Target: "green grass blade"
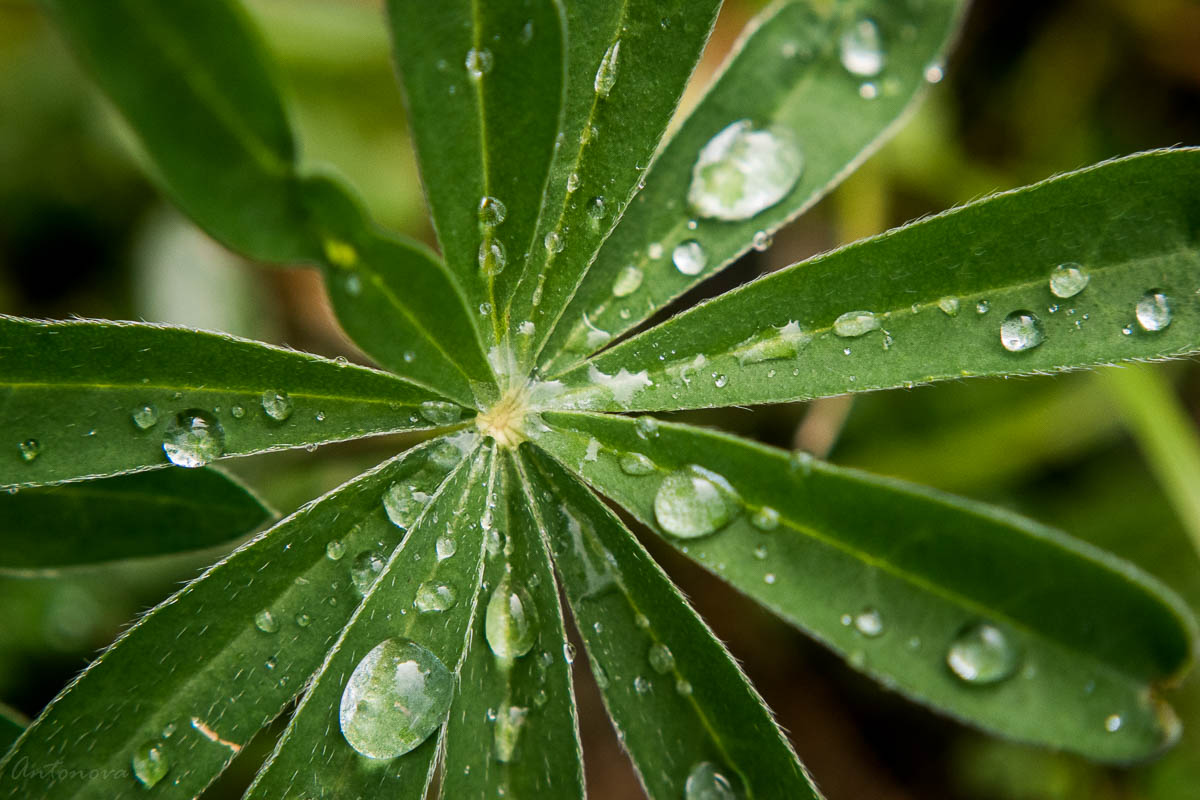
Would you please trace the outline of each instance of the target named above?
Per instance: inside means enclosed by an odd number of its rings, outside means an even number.
[[[1177,680],[1193,661],[1196,621],[1171,591],[1129,564],[1058,532],[1010,513],[920,487],[823,464],[727,436],[678,425],[652,426],[623,418],[563,413],[543,416],[559,432],[543,435],[537,442],[696,561],[846,657],[852,665],[914,699],[993,732],[1022,741],[1074,751],[1101,761],[1126,762],[1154,754],[1178,737],[1178,722],[1157,693],[1162,684]]]
[[[820,797],[770,713],[731,657],[629,531],[599,499],[545,455],[531,448],[527,470],[535,497],[540,498],[542,525],[550,539],[576,622],[609,711],[650,798],[674,799],[692,794],[704,785],[704,764],[710,764],[745,797],[791,800]]]
[[[455,688],[480,590],[484,540],[481,523],[495,488],[496,461],[493,448],[482,448],[457,471],[399,547],[385,561],[358,608],[330,649],[274,752],[247,793],[246,799],[304,796],[315,800],[354,797],[424,798],[436,764],[451,693]],[[407,719],[397,712],[417,714],[437,702],[418,692],[404,691],[390,701],[364,693],[355,704],[345,706],[344,693],[358,665],[388,639],[415,643],[439,659],[446,707],[436,719],[437,728],[422,742],[398,755],[375,748],[394,747],[394,742],[384,742],[387,724],[401,725]],[[343,733],[343,708],[365,710],[372,702],[380,716],[375,737],[366,729],[358,742],[376,755],[361,753]],[[438,542],[447,536],[456,543],[455,556],[439,559]],[[401,663],[382,679],[388,687],[404,679]],[[410,676],[407,684],[437,682],[439,677]],[[440,603],[434,607],[423,605],[429,598]]]
[[[578,387],[580,408],[650,410],[779,402],[980,375],[1041,374],[1126,360],[1163,359],[1200,351],[1200,306],[1195,295],[1200,264],[1200,200],[1193,189],[1200,179],[1200,149],[1153,151],[1105,163],[974,203],[782,270],[717,298],[615,347],[563,377],[567,387]],[[1036,332],[1003,343],[1004,322],[1019,312],[1034,315]],[[1087,275],[1086,285],[1059,283],[1056,296],[1050,278],[1061,264]],[[837,329],[858,312],[871,312],[857,330]],[[1155,292],[1164,295],[1169,311],[1151,301]]]
[[[178,430],[194,430],[198,444],[192,465],[215,458],[342,440],[391,431],[431,427],[433,423],[421,412],[447,412],[440,396],[384,373],[224,335],[150,324],[88,321],[46,322],[0,316],[0,430],[6,443],[0,459],[0,487],[28,486],[91,478],[169,465],[164,447]],[[201,419],[206,426],[180,423]]]
[[[651,159],[700,56],[720,6],[719,0],[576,0],[566,3],[569,44],[565,107],[558,148],[542,207],[536,238],[521,271],[514,270],[501,276],[502,295],[513,298],[505,319],[520,359],[531,362],[557,321],[595,256],[596,250],[626,208]]]
[[[516,270],[530,252],[542,196],[553,153],[562,98],[565,48],[561,5],[557,0],[537,0],[520,4],[454,0],[432,4],[419,0],[388,0],[390,25],[428,200],[445,259],[466,290],[472,309],[485,302],[501,308],[496,288],[497,274]],[[494,314],[489,312],[476,318],[495,337]],[[498,258],[482,257],[498,247],[505,254]],[[500,201],[483,208],[484,197]]]
[[[194,798],[218,775],[256,733],[281,712],[323,662],[327,652],[362,600],[352,580],[358,554],[369,551],[387,554],[401,542],[405,532],[388,518],[382,498],[395,483],[408,488],[404,496],[434,495],[476,437],[459,440],[437,440],[393,459],[312,503],[229,556],[136,623],[45,710],[0,765],[12,796],[108,800],[145,797],[146,787],[135,778],[132,765],[135,753],[157,747],[166,768],[153,790],[162,798]],[[72,768],[65,780],[52,771],[15,771],[8,765],[56,763],[60,759]],[[398,507],[405,522],[417,511]]]
[[[645,185],[601,250],[549,342],[544,359],[545,373],[557,372],[649,318],[653,313],[754,246],[763,247],[774,231],[810,207],[891,135],[931,79],[940,79],[941,63],[967,3],[958,0],[942,0],[919,4],[871,0],[867,2],[776,2],[751,23],[718,80],[668,143],[646,177]],[[801,157],[799,176],[787,186],[781,154],[760,156],[777,162],[770,177],[776,190],[753,204],[731,202],[695,207],[690,194],[699,154],[717,134],[746,119],[758,130],[775,131],[773,141]],[[858,76],[845,68],[840,40],[863,21],[873,21],[882,40],[883,66],[878,75]],[[674,248],[688,242],[698,242],[706,262],[693,276],[677,269],[673,261]],[[773,198],[775,202],[752,213],[754,209]]]
[[[497,797],[551,797],[563,800],[584,797],[583,768],[564,627],[557,585],[541,529],[522,482],[506,458],[504,495],[508,503],[498,504],[492,530],[505,533],[489,540],[483,578],[486,589],[476,609],[469,649],[460,674],[460,688],[448,724],[441,796],[458,800],[480,800]],[[510,613],[512,596],[518,598],[520,617]],[[492,637],[500,641],[499,652],[489,643]],[[510,618],[516,623],[506,628],[503,623]]]
[[[296,146],[262,42],[238,4],[229,0],[115,0],[98,4],[89,0],[42,0],[87,70],[130,123],[165,189],[185,212],[220,240],[257,259],[287,263],[310,258],[315,246],[294,178]]]
[[[0,494],[0,536],[5,546],[0,552],[0,574],[33,575],[53,574],[61,567],[86,565],[169,554],[218,546],[251,532],[274,515],[260,500],[233,478],[213,469],[166,469],[87,482],[21,490],[14,494]]]

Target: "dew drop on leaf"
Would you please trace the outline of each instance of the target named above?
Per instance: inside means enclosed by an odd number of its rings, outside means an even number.
[[[494,56],[488,49],[471,49],[467,54],[465,61],[465,66],[470,76],[474,79],[479,80],[492,69],[494,62]]]
[[[365,551],[360,553],[355,557],[350,570],[351,580],[358,593],[365,596],[384,567],[384,559],[376,551]]]
[[[478,262],[480,270],[487,275],[496,275],[503,270],[507,262],[506,252],[503,244],[498,239],[486,238],[481,244],[478,253]]]
[[[386,639],[370,651],[353,670],[342,694],[339,717],[341,731],[347,742],[360,754],[375,759],[390,759],[408,752],[422,743],[442,725],[448,715],[453,691],[453,676],[437,656],[417,643],[404,639]]]
[[[562,235],[554,230],[545,235],[543,242],[545,248],[549,253],[554,254],[561,253],[565,246],[565,241]]]
[[[256,628],[265,633],[276,633],[279,629],[279,624],[269,610],[264,609],[257,612],[254,619]]]
[[[478,207],[478,215],[480,223],[488,227],[494,227],[502,223],[505,219],[507,215],[507,209],[503,202],[496,198],[491,196],[485,196],[481,198]]]
[[[445,535],[438,538],[435,544],[436,555],[439,562],[450,558],[455,554],[457,547],[455,540],[447,535]]]
[[[1054,296],[1064,299],[1073,297],[1083,291],[1090,281],[1090,277],[1079,264],[1070,262],[1057,265],[1051,271],[1049,279],[1049,288]]]
[[[883,633],[884,628],[882,616],[877,609],[868,607],[864,609],[854,617],[854,626],[857,631],[864,636],[871,638],[878,637]]]
[[[675,247],[672,253],[672,261],[676,269],[682,274],[691,276],[698,275],[707,266],[707,256],[702,245],[697,240],[686,240]]]
[[[144,743],[135,749],[131,761],[133,774],[140,783],[147,788],[153,787],[165,777],[169,769],[169,761],[160,743],[150,741]]]
[[[414,486],[396,482],[391,485],[384,493],[383,504],[387,515],[393,524],[403,530],[408,530],[428,504],[431,498],[428,494],[419,490]]]
[[[623,268],[618,274],[613,285],[612,292],[615,297],[626,297],[634,293],[641,286],[644,276],[642,270],[635,266],[630,265]]]
[[[661,643],[655,643],[650,648],[648,654],[648,658],[651,668],[659,674],[665,674],[673,670],[675,665],[675,659],[673,654],[667,646]]]
[[[224,451],[225,437],[223,429],[214,417],[202,410],[193,409],[178,413],[167,426],[163,446],[167,458],[175,465],[191,468],[201,467],[222,455]]]
[[[696,538],[714,534],[740,514],[741,504],[738,494],[723,476],[699,466],[692,464],[670,473],[663,480],[654,498],[655,519],[665,532],[679,538]]]
[[[537,616],[532,600],[527,592],[521,587],[513,585],[509,577],[505,576],[497,586],[488,602],[485,615],[485,637],[491,650],[498,658],[509,661],[525,655],[531,650],[536,639]]]
[[[693,766],[685,783],[684,792],[684,800],[737,800],[738,796],[735,792],[729,779],[719,771],[718,767],[710,762],[701,762]]]
[[[345,554],[346,550],[346,546],[341,540],[336,539],[329,541],[326,547],[326,554],[329,559],[335,561],[340,560]]]
[[[307,614],[302,612],[295,615],[295,622],[300,627],[308,627],[311,623],[311,617]]]
[[[649,692],[652,687],[649,681],[643,676],[635,676],[633,683],[635,691],[639,694],[645,694]]]
[[[619,39],[609,46],[603,56],[594,78],[594,90],[600,98],[607,98],[616,82],[618,74],[620,47]]]
[[[419,410],[422,417],[433,425],[450,425],[460,420],[462,412],[461,407],[454,403],[443,401],[429,400],[421,403]]]
[[[526,708],[515,706],[506,706],[498,713],[494,724],[493,737],[493,746],[496,759],[503,763],[508,763],[514,760],[517,745],[528,712]]]
[[[457,598],[453,589],[449,585],[430,581],[419,584],[413,604],[415,608],[422,613],[438,612],[448,610],[454,606]]]
[[[858,337],[877,329],[881,326],[879,320],[873,312],[864,310],[843,313],[834,321],[833,330],[838,337],[851,338]]]
[[[939,299],[937,302],[938,308],[947,315],[952,317],[957,316],[960,306],[960,302],[957,297],[947,296]]]
[[[23,441],[18,444],[18,451],[22,460],[26,462],[32,462],[37,458],[41,451],[41,445],[37,440],[32,438]]]
[[[772,327],[741,342],[734,350],[740,366],[795,357],[811,342],[812,337],[801,329],[797,321],[791,321],[780,327]]]
[[[1104,721],[1104,727],[1107,732],[1114,733],[1118,731],[1122,727],[1123,721],[1120,715],[1114,714],[1109,714]]]
[[[291,416],[293,409],[293,402],[286,392],[270,389],[263,392],[261,398],[261,404],[264,412],[270,419],[280,422],[287,420]]]
[[[1026,310],[1016,310],[1007,315],[1001,324],[1000,337],[1003,347],[1010,352],[1020,352],[1032,349],[1042,344],[1045,338],[1041,321],[1033,312]]]
[[[768,506],[763,506],[753,513],[750,519],[752,525],[759,530],[766,532],[773,531],[778,527],[780,519],[780,513],[775,509]]]
[[[876,76],[882,71],[885,63],[885,55],[881,35],[875,21],[868,19],[862,19],[852,24],[839,38],[839,58],[844,68],[853,75],[864,77]]]
[[[655,417],[649,416],[643,416],[637,418],[635,422],[635,429],[639,438],[649,441],[658,437],[659,433],[659,422]]]
[[[158,420],[158,412],[156,407],[152,404],[147,403],[137,408],[132,412],[131,417],[135,426],[141,430],[147,430],[155,425]]]
[[[652,460],[643,454],[634,452],[629,452],[621,455],[619,459],[619,465],[623,473],[632,476],[644,476],[652,474],[657,470]]]
[[[1002,681],[1012,676],[1018,667],[1020,657],[1016,647],[1001,629],[989,623],[979,622],[967,626],[953,640],[947,652],[946,661],[953,673],[963,681],[974,684],[990,684]]]
[[[710,139],[700,151],[694,164],[687,199],[690,208],[700,216],[728,221],[745,220],[780,202],[793,188],[803,172],[804,158],[793,134],[786,129],[770,127],[756,130],[751,120],[743,119],[730,124]]]
[[[1136,304],[1135,311],[1137,322],[1142,329],[1148,332],[1154,332],[1163,330],[1169,326],[1172,318],[1172,314],[1169,300],[1167,296],[1157,289],[1152,289],[1144,294]]]
[[[754,233],[752,239],[752,246],[755,251],[763,252],[770,248],[773,243],[773,237],[767,231],[759,230]]]

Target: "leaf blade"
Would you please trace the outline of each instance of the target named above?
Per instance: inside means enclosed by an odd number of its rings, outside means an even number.
[[[804,459],[793,469],[786,454],[730,437],[683,426],[661,424],[657,436],[641,437],[631,419],[564,413],[544,416],[561,434],[544,436],[538,443],[658,532],[663,530],[656,504],[665,474],[697,464],[729,480],[740,497],[738,509],[719,534],[694,539],[664,537],[702,565],[849,659],[853,665],[920,702],[991,731],[1023,741],[1067,749],[1102,761],[1124,762],[1154,754],[1179,734],[1170,711],[1157,697],[1155,688],[1178,677],[1192,663],[1196,628],[1190,613],[1167,589],[1129,565],[1051,529],[1008,513],[933,491]],[[1000,655],[1016,657],[1009,671],[992,683],[955,677],[952,648],[962,653],[960,636],[982,622],[1000,629]],[[650,477],[633,477],[619,467],[619,456],[638,451],[654,463]],[[600,443],[595,461],[585,461],[592,436]],[[774,510],[765,523],[754,518],[765,507]]]

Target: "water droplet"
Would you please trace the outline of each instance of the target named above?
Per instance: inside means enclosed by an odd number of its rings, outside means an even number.
[[[453,693],[453,677],[440,659],[426,648],[406,639],[386,639],[369,652],[354,669],[342,694],[339,717],[341,732],[351,747],[364,756],[377,759],[389,759],[411,751],[441,727],[448,714]]]
[[[433,425],[450,425],[458,421],[462,414],[462,408],[454,403],[442,401],[429,400],[422,402],[419,409],[421,416]]]
[[[1121,716],[1116,714],[1109,714],[1104,721],[1104,727],[1107,732],[1113,733],[1118,731],[1122,727],[1123,721]]]
[[[702,245],[697,240],[687,240],[676,246],[672,253],[672,261],[677,270],[684,275],[694,276],[702,272],[707,263],[707,256]]]
[[[925,68],[924,75],[925,81],[931,84],[936,84],[941,82],[944,77],[944,67],[939,63],[932,63]]]
[[[718,767],[710,762],[699,762],[690,771],[684,787],[684,800],[737,800],[737,796],[729,779],[719,771]]]
[[[662,258],[664,251],[662,244],[658,242],[656,242],[649,245],[647,249],[647,254],[650,259],[655,260]]]
[[[861,336],[880,327],[880,322],[874,313],[870,311],[852,311],[841,314],[835,321],[833,325],[833,331],[838,337],[851,338]]]
[[[485,620],[485,636],[492,652],[500,659],[510,661],[525,655],[533,646],[537,637],[537,614],[530,595],[521,587],[513,585],[511,579],[506,575],[494,591],[487,605]]]
[[[652,689],[650,682],[643,676],[640,675],[635,677],[633,684],[635,691],[639,694],[646,694]]]
[[[777,580],[777,576],[773,573],[766,573],[763,578],[764,582],[768,585],[774,585]]]
[[[665,532],[679,538],[697,538],[715,533],[735,518],[741,509],[740,497],[723,476],[692,463],[669,474],[661,482],[654,499],[655,518]]]
[[[302,612],[295,615],[295,622],[300,627],[308,627],[311,623],[311,617],[307,614]]]
[[[269,610],[264,609],[257,612],[254,619],[255,625],[259,630],[265,633],[276,633],[279,629],[279,623],[273,616]]]
[[[18,451],[22,460],[26,462],[32,462],[37,458],[41,451],[41,445],[37,440],[32,438],[23,441],[18,444]]]
[[[453,607],[457,599],[453,590],[449,585],[438,583],[431,581],[427,581],[419,584],[413,604],[421,613],[439,612],[447,610]]]
[[[814,458],[811,453],[799,449],[792,452],[789,458],[789,467],[792,472],[797,473],[804,477],[812,475]]]
[[[275,390],[267,390],[262,393],[261,402],[264,413],[273,420],[281,422],[289,418],[293,410],[293,402],[286,392]]]
[[[1049,289],[1057,297],[1065,299],[1073,297],[1083,291],[1090,281],[1090,277],[1079,264],[1070,262],[1057,265],[1052,269],[1049,279]]]
[[[687,199],[690,208],[701,216],[730,221],[748,219],[781,201],[793,188],[803,172],[804,159],[794,135],[788,129],[771,127],[756,130],[751,120],[743,119],[729,125],[712,137],[700,151],[694,164]]]
[[[335,561],[339,560],[345,555],[346,547],[344,543],[340,540],[335,539],[327,543],[326,552],[328,558]]]
[[[590,199],[587,204],[586,209],[588,215],[594,222],[598,222],[603,217],[605,208],[605,199],[601,196],[595,196]]]
[[[478,307],[478,311],[481,316],[486,316],[492,313],[493,307],[491,303],[487,302],[482,302]]]
[[[386,514],[393,523],[402,530],[408,530],[428,504],[431,498],[428,494],[419,490],[414,486],[398,482],[391,485],[384,494],[383,502]]]
[[[619,459],[619,465],[621,469],[625,474],[633,476],[643,476],[652,474],[657,470],[652,460],[643,454],[634,452],[629,452],[621,455]]]
[[[467,54],[465,61],[465,66],[470,76],[474,79],[479,80],[492,69],[494,62],[493,54],[488,49],[472,49]]]
[[[478,207],[478,216],[480,223],[488,227],[494,227],[502,223],[506,219],[507,211],[505,204],[497,198],[489,196],[484,196],[480,200]]]
[[[975,309],[977,314],[980,315],[986,314],[990,309],[990,305],[989,301],[985,299],[981,299],[976,304]]]
[[[1000,332],[1001,343],[1005,349],[1011,352],[1019,352],[1028,350],[1036,347],[1043,343],[1045,337],[1041,322],[1033,312],[1025,310],[1016,310],[1006,316],[1001,325]]]
[[[564,660],[567,664],[573,664],[576,656],[576,650],[573,644],[565,642],[562,649]]]
[[[878,95],[878,88],[876,84],[872,82],[865,82],[859,85],[859,95],[864,99],[875,99]]]
[[[1161,331],[1169,326],[1171,322],[1172,314],[1168,297],[1157,289],[1151,289],[1137,302],[1135,310],[1137,322],[1142,329],[1149,332]]]
[[[769,327],[764,331],[748,338],[740,343],[734,351],[737,356],[739,365],[744,365],[795,357],[811,342],[812,337],[803,331],[795,320],[780,327]]]
[[[762,531],[770,531],[774,530],[778,527],[780,520],[780,513],[775,509],[767,506],[763,506],[756,511],[751,517],[750,521],[754,527]]]
[[[676,692],[681,696],[687,697],[691,695],[693,691],[692,684],[687,680],[680,678],[676,683]]]
[[[553,231],[546,234],[543,241],[545,249],[552,254],[561,253],[565,246],[565,241],[562,236],[557,232]]]
[[[169,769],[168,759],[160,743],[150,741],[144,743],[135,749],[131,761],[133,774],[140,783],[147,788],[151,788],[165,777]]]
[[[960,679],[973,684],[990,684],[1003,681],[1015,673],[1020,659],[1018,651],[1003,631],[992,624],[982,622],[969,625],[958,634],[951,644],[946,657],[947,665]]]
[[[847,71],[856,76],[869,77],[877,75],[883,70],[885,58],[881,35],[875,22],[869,19],[863,19],[856,22],[842,34],[839,40],[839,54],[842,65]]]
[[[620,39],[610,45],[604,54],[594,78],[594,87],[596,94],[602,98],[607,98],[611,91],[618,77],[618,71],[620,47]]]
[[[625,297],[630,295],[636,291],[641,286],[644,276],[642,270],[635,266],[630,265],[623,268],[618,274],[613,285],[612,292],[615,297]]]
[[[760,230],[755,232],[752,238],[752,245],[753,249],[759,252],[763,252],[770,248],[773,243],[773,237],[766,231]]]
[[[718,374],[714,376],[714,386],[717,388],[723,388],[727,385],[729,380],[727,375],[723,374]]]
[[[659,643],[655,643],[649,648],[648,655],[649,662],[653,670],[659,674],[665,674],[673,670],[675,666],[675,658],[671,651],[666,645]]]
[[[478,253],[478,263],[481,271],[488,275],[495,275],[502,271],[506,265],[506,252],[503,244],[499,240],[488,237],[480,245]]]
[[[947,296],[939,299],[937,302],[939,309],[949,316],[953,317],[957,316],[960,306],[960,302],[957,297]]]
[[[437,560],[440,562],[452,557],[456,552],[457,546],[455,540],[447,535],[438,538],[435,544],[435,548]]]
[[[244,407],[240,405],[233,405],[230,409],[231,415],[236,419],[241,419],[244,417],[245,411]]]
[[[568,176],[566,183],[566,188],[568,193],[574,193],[579,188],[580,182],[580,177],[578,173],[573,171]]]
[[[359,594],[366,595],[385,565],[384,559],[375,551],[364,551],[356,556],[351,566],[350,574],[352,582]]]
[[[271,656],[265,661],[264,665],[267,670],[274,670],[278,665],[278,658],[275,656]]]
[[[862,610],[854,619],[854,626],[858,632],[864,636],[872,638],[877,637],[883,633],[883,620],[880,612],[876,609],[868,607]]]
[[[647,616],[639,612],[635,617],[635,623],[638,628],[642,630],[650,630],[651,624]]]
[[[494,752],[497,760],[503,763],[507,763],[513,761],[521,730],[527,715],[527,709],[515,706],[507,706],[502,708],[496,719],[493,734]]]
[[[178,413],[168,424],[165,434],[163,449],[168,459],[175,465],[191,468],[201,467],[222,455],[224,451],[225,439],[224,431],[216,419],[204,411],[193,409]]]
[[[141,430],[147,430],[155,425],[158,420],[158,412],[156,407],[152,404],[147,403],[135,409],[131,415],[133,421],[136,427]]]

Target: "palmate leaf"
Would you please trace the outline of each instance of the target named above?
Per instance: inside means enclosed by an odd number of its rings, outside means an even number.
[[[1181,601],[1155,580],[1123,562],[1052,529],[1008,513],[926,489],[804,459],[743,440],[679,425],[650,425],[625,418],[562,412],[543,416],[552,429],[537,442],[697,562],[845,656],[852,665],[917,700],[986,729],[1019,740],[1073,751],[1103,761],[1128,762],[1159,751],[1178,736],[1178,722],[1155,692],[1160,685],[1176,679],[1191,665],[1197,625]]]
[[[794,799],[820,797],[763,703],[729,655],[628,530],[588,489],[539,451],[529,447],[523,472],[538,508],[542,528],[550,539],[575,620],[610,714],[650,797],[666,800],[712,790],[714,772],[738,787],[742,797]]]
[[[176,446],[175,462],[190,467],[217,458],[348,439],[379,433],[428,427],[464,412],[437,395],[385,373],[224,335],[160,325],[90,321],[44,322],[0,316],[0,397],[4,411],[0,426],[9,445],[0,460],[0,487],[32,486],[105,476],[168,465],[167,447]]]
[[[602,248],[557,326],[542,359],[544,374],[558,372],[635,326],[754,246],[763,247],[774,231],[819,200],[892,133],[931,80],[940,80],[943,59],[967,3],[955,0],[911,4],[877,0],[842,2],[776,2],[751,22],[720,77],[667,144],[645,178],[645,184]],[[739,157],[757,171],[755,188],[721,182],[719,169],[704,205],[697,208],[691,192],[706,185],[695,177],[699,156],[713,138],[740,121],[756,134]],[[878,52],[858,29],[865,24],[880,37]],[[680,245],[692,261],[678,268],[672,255]],[[730,202],[740,187],[746,196],[741,205]],[[799,172],[793,183],[786,184],[789,166]],[[686,243],[697,243],[694,255]],[[847,60],[860,74],[847,70]]]
[[[169,554],[217,546],[252,531],[273,516],[271,511],[243,485],[216,469],[165,469],[93,481],[22,490],[14,494],[0,494],[0,539],[5,544],[0,554],[0,574],[17,575],[53,574],[58,568]]]
[[[134,757],[145,763],[152,747],[166,770],[154,788],[161,797],[190,798],[199,794],[262,727],[275,718],[320,666],[361,601],[353,576],[371,575],[372,556],[387,556],[405,535],[385,509],[383,497],[401,487],[391,513],[408,527],[417,523],[415,498],[436,494],[476,437],[463,440],[434,440],[380,466],[309,505],[232,554],[139,621],[46,708],[0,765],[6,791],[15,797],[92,798],[142,797],[146,787],[135,780]],[[62,781],[53,771],[7,769],[24,758],[31,764],[66,762],[73,771]]]
[[[607,410],[656,410],[778,402],[972,376],[1045,373],[1114,362],[1176,357],[1200,350],[1200,306],[1195,301],[1200,255],[1200,203],[1193,189],[1200,176],[1200,149],[1153,151],[1109,162],[971,204],[790,267],[725,294],[609,350],[563,377],[564,385],[577,388],[579,407]],[[614,383],[609,375],[634,376]]]

